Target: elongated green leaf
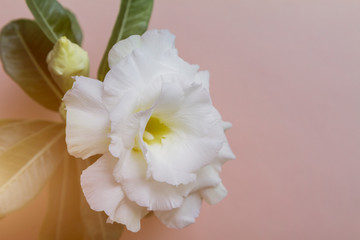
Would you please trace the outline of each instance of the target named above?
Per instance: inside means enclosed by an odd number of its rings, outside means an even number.
[[[119,41],[128,37],[132,35],[142,35],[146,31],[151,14],[153,5],[153,0],[122,0],[119,13],[116,20],[113,30],[106,49],[99,67],[98,72],[98,77],[102,82],[106,74],[109,70],[108,61],[108,54],[113,45]]]
[[[71,25],[72,31],[74,34],[75,40],[76,38],[76,44],[77,42],[79,46],[80,45],[82,44],[83,35],[82,32],[81,27],[76,18],[76,17],[73,12],[72,12],[68,9],[66,9],[66,11],[71,21]]]
[[[47,214],[43,222],[39,237],[40,240],[77,240],[83,239],[84,232],[82,222],[80,211],[80,194],[82,194],[80,186],[79,175],[77,169],[77,161],[82,161],[68,156],[67,155],[62,163],[50,181],[49,200]]]
[[[78,42],[75,31],[77,27],[73,27],[72,25],[79,25],[77,22],[75,17],[71,14],[73,16],[69,16],[69,12],[56,0],[25,0],[36,21],[39,25],[41,29],[50,40],[55,44],[60,37],[65,36],[70,40],[80,45],[82,41]]]
[[[60,162],[64,157],[66,150],[64,139],[64,126],[60,123],[52,123],[40,121],[39,122],[29,121],[15,121],[1,126],[0,131],[0,138],[2,142],[7,148],[1,149],[0,156],[0,217],[23,206],[29,201],[41,190]],[[5,137],[9,137],[7,142]]]
[[[90,208],[82,192],[81,193],[80,206],[83,223],[84,229],[85,229],[86,239],[91,240],[118,240],[123,232],[124,226],[120,224],[116,223],[111,224],[106,222],[108,216],[103,212],[98,212],[91,209]],[[78,160],[78,164],[79,176],[83,170],[90,166],[92,160]]]
[[[63,95],[52,79],[47,68],[46,59],[47,54],[51,50],[53,45],[42,32],[34,21],[22,19],[13,21],[6,25],[0,33],[0,56],[5,70],[14,81],[31,97],[40,104],[51,110],[57,111],[60,105],[61,99]]]

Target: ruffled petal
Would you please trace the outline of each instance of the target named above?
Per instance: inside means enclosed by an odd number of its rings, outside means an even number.
[[[177,48],[176,50],[175,45],[175,36],[167,30],[150,30],[142,35],[142,43],[140,48],[135,51],[134,50],[135,56],[137,53],[139,57],[142,53],[142,59],[145,60],[150,57],[152,60],[150,65],[148,61],[140,65],[146,74],[146,76],[160,75],[158,74],[164,75],[173,73],[179,76],[185,76],[192,81],[195,75],[199,68],[199,65],[192,65],[186,62],[178,56]]]
[[[195,76],[195,83],[201,84],[205,89],[207,89],[208,92],[209,90],[209,81],[210,75],[208,71],[199,71],[201,72],[197,72]]]
[[[149,30],[142,35],[142,48],[152,52],[153,53],[160,54],[172,49],[176,50],[175,47],[175,36],[172,34],[167,30]]]
[[[111,142],[109,147],[109,151],[116,157],[120,157],[122,151],[125,151],[133,148],[135,137],[138,131],[139,125],[139,121],[134,113],[137,106],[137,97],[134,95],[129,93],[124,95],[120,100],[118,104],[114,107],[110,113],[111,128],[111,132],[109,135]]]
[[[171,126],[173,118],[172,120],[171,116],[175,114],[179,111],[181,105],[184,100],[185,95],[180,82],[180,79],[172,79],[175,81],[163,81],[161,84],[161,90],[158,94],[157,99],[153,106],[154,112],[153,110],[152,116],[161,119],[164,124]]]
[[[157,86],[159,81],[166,81],[173,76],[177,76],[184,80],[193,81],[199,66],[195,65],[190,65],[179,57],[174,46],[174,41],[175,37],[166,30],[149,30],[141,38],[141,42],[138,47],[133,49],[129,55],[115,64],[107,74],[104,81],[104,89],[106,93],[104,96],[107,104],[112,107],[118,103],[120,97],[126,92],[131,90],[143,99],[142,104],[149,104],[148,100],[154,95],[159,95],[160,88],[156,87],[154,92],[153,85]]]
[[[145,87],[145,83],[143,79],[142,72],[139,68],[132,54],[130,56],[124,59],[117,64],[113,66],[111,70],[106,74],[104,81],[104,91],[103,98],[107,106],[109,106],[110,110],[118,104],[123,97],[127,94],[131,94],[135,96],[140,96],[142,91]]]
[[[182,206],[179,208],[168,211],[154,211],[154,213],[161,221],[165,225],[170,228],[176,228],[180,229],[185,227],[195,222],[195,220],[199,215],[202,201],[199,195],[200,194],[195,193],[190,195],[185,199],[185,200]]]
[[[123,188],[126,194],[131,200],[135,202],[139,205],[145,207],[149,210],[158,210],[162,211],[164,210],[168,210],[179,207],[183,202],[183,198],[181,193],[173,186],[169,185],[165,183],[161,183],[151,180],[137,179],[132,180],[123,182]]]
[[[228,142],[224,142],[224,143],[221,149],[218,153],[217,160],[222,164],[223,164],[227,161],[232,160],[234,160],[236,157],[232,151]]]
[[[168,84],[164,83],[162,92],[156,105],[154,108],[152,116],[158,117],[165,125],[171,129],[171,133],[163,137],[161,144],[146,144],[143,151],[149,166],[149,170],[154,179],[160,182],[165,182],[174,185],[187,184],[196,180],[196,172],[203,167],[213,162],[217,159],[217,155],[226,140],[221,123],[221,117],[212,105],[208,91],[197,84],[194,84],[182,91],[177,90],[176,83]],[[167,96],[172,94],[178,97]]]
[[[198,171],[197,174],[196,181],[193,182],[189,184],[184,185],[180,185],[179,188],[183,189],[185,196],[189,195],[191,193],[198,191],[198,190],[217,186],[221,181],[221,179],[219,175],[219,170],[217,166],[219,164],[212,164],[206,166]]]
[[[116,210],[115,214],[114,221],[125,225],[127,229],[133,232],[138,232],[140,229],[140,221],[148,212],[145,207],[141,207],[125,198],[124,198]]]
[[[172,139],[168,138],[164,140],[162,145],[156,144],[147,146],[148,151],[147,158],[152,177],[159,182],[165,182],[174,185],[187,184],[196,180],[196,172],[203,167],[216,159],[218,150],[222,143],[222,142],[214,139],[198,138],[186,138],[184,135],[183,139],[176,138]]]
[[[231,128],[232,126],[233,125],[229,122],[223,121],[222,124],[224,131],[225,131]]]
[[[103,83],[99,81],[84,77],[77,77],[72,89],[71,88],[65,95],[63,99],[66,106],[67,114],[66,141],[69,153],[76,157],[84,158],[84,159],[96,154],[102,154],[107,152],[109,142],[108,135],[110,129],[110,125],[107,108],[103,103],[102,99]]]
[[[175,187],[165,183],[157,182],[150,178],[146,178],[146,174],[147,166],[146,162],[141,152],[130,151],[125,159],[122,164],[121,169],[121,182],[124,191],[127,197],[132,201],[143,207],[145,207],[149,210],[168,210],[179,207],[183,203],[183,199],[181,189]]]
[[[127,177],[130,172],[131,172],[130,177],[136,178],[140,178],[143,176],[142,171],[138,171],[139,166],[147,168],[146,166],[140,165],[134,165],[135,167],[133,171],[125,171],[123,169],[123,164],[129,157],[129,155],[131,159],[134,155],[136,160],[137,152],[139,154],[143,153],[141,160],[143,160],[146,154],[146,150],[138,143],[142,142],[142,136],[139,132],[144,132],[145,127],[144,125],[148,120],[152,112],[152,108],[147,110],[131,114],[126,120],[123,124],[125,127],[129,127],[129,129],[122,129],[122,126],[118,126],[119,130],[116,130],[118,136],[115,135],[111,138],[114,139],[114,144],[112,144],[110,150],[112,154],[120,154],[119,159],[114,169],[113,174],[116,181],[120,183],[123,179]],[[120,146],[125,146],[121,150],[116,148]],[[117,139],[115,138],[121,138],[121,142]],[[136,136],[132,135],[136,132]],[[133,165],[129,165],[130,168]],[[133,137],[133,139],[130,138]],[[132,146],[132,148],[129,147]]]
[[[113,168],[116,163],[117,159],[113,157],[109,154],[106,154],[101,157],[93,164],[85,170],[83,172],[81,176],[81,185],[85,196],[87,201],[92,209],[96,211],[104,211],[109,216],[111,220],[115,219],[116,210],[119,204],[124,197],[124,194],[121,188],[121,185],[117,183],[114,179],[112,175]]]
[[[206,135],[210,131],[210,135],[214,131],[213,127],[217,125],[221,126],[221,117],[217,110],[213,107],[211,99],[208,91],[200,84],[194,83],[184,88],[184,95],[185,93],[184,101],[180,105],[180,109],[176,113],[171,116],[167,116],[175,123],[174,128],[178,128],[180,131],[184,131],[187,134],[202,136]],[[215,129],[217,131],[219,130]]]
[[[204,189],[200,191],[201,197],[208,203],[213,205],[218,203],[225,198],[227,194],[227,190],[226,189],[221,182],[216,187],[208,188]]]
[[[108,60],[110,69],[124,58],[131,54],[134,49],[138,48],[141,44],[141,37],[138,35],[133,35],[125,39],[120,41],[113,46],[109,52],[108,56]]]

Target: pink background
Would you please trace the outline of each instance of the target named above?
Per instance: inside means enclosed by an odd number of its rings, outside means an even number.
[[[204,203],[200,216],[195,224],[183,230],[167,229],[154,217],[142,221],[142,230],[136,234],[126,232],[121,239],[127,240],[148,239],[202,239],[213,240],[222,239],[277,240],[318,239],[323,240],[360,239],[360,74],[360,3],[354,0],[255,0],[156,0],[150,28],[167,28],[177,36],[176,44],[181,56],[190,63],[195,63],[211,72],[211,91],[214,103],[225,119],[233,122],[233,127],[227,134],[237,159],[225,165],[222,174],[223,181],[229,192],[228,197],[218,205],[210,206]],[[76,12],[83,28],[85,37],[84,47],[89,53],[92,65],[91,74],[95,78],[97,68],[115,19],[119,2],[114,0],[61,0],[63,4]],[[35,239],[45,212],[47,192],[46,188],[33,202],[21,210],[7,216],[0,221],[0,239]],[[27,118],[58,119],[55,115],[42,108],[26,96],[0,69],[0,118]],[[15,18],[31,16],[23,1],[1,0],[0,27]]]

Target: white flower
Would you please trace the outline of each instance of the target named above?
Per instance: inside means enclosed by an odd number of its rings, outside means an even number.
[[[110,69],[103,82],[83,77],[77,77],[74,86],[64,97],[67,113],[66,140],[69,152],[74,156],[84,158],[97,154],[103,154],[95,163],[84,171],[81,177],[81,184],[86,198],[91,208],[96,211],[104,211],[109,217],[108,222],[115,221],[126,225],[128,229],[135,232],[140,229],[140,220],[151,210],[167,227],[182,228],[194,222],[199,213],[203,198],[209,204],[215,204],[224,198],[227,192],[221,182],[219,173],[224,162],[235,157],[230,148],[224,133],[224,128],[229,126],[221,120],[221,116],[213,106],[209,94],[209,74],[205,71],[198,72],[199,66],[188,64],[179,57],[174,46],[174,36],[167,31],[150,30],[142,36],[135,35],[117,43],[109,53],[109,61]]]

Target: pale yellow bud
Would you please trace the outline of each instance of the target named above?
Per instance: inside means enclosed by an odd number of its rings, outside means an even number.
[[[89,76],[89,58],[87,52],[82,49],[81,47],[74,43],[73,43],[64,36],[57,41],[57,42],[47,56],[47,60],[48,68],[53,78],[64,93],[72,87],[74,81],[73,76]]]

